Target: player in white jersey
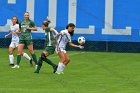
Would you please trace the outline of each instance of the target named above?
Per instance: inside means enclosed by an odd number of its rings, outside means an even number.
[[[60,58],[60,61],[57,68],[56,74],[63,74],[63,71],[65,67],[70,61],[69,57],[65,49],[66,49],[66,45],[69,44],[70,46],[78,48],[83,49],[84,47],[80,45],[76,45],[72,43],[71,38],[73,36],[74,32],[75,25],[73,23],[69,23],[66,27],[66,29],[61,31],[60,34],[58,41],[57,51]]]
[[[18,33],[19,34],[21,33],[17,30],[19,30],[19,26],[17,17],[13,16],[15,17],[12,17],[12,25],[10,27],[10,33],[6,35],[5,36],[6,39],[7,37],[12,35],[11,44],[9,46],[9,55],[10,65],[13,66],[14,64],[14,56],[13,55],[14,49],[18,47],[19,39]],[[23,57],[25,57],[28,61],[29,59],[31,66],[32,64],[32,59],[29,57],[27,53],[23,53]]]

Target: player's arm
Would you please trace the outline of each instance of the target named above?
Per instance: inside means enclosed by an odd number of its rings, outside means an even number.
[[[34,22],[32,21],[31,20],[30,26],[26,26],[26,30],[27,29],[34,31],[37,31],[37,28]]]
[[[26,30],[27,29],[34,31],[37,31],[37,27],[36,26],[32,27],[26,26]]]
[[[10,34],[5,35],[5,39],[6,38],[12,35],[12,32],[8,33]]]
[[[53,31],[56,35],[57,37],[59,34],[54,28],[50,28],[50,31]]]
[[[85,46],[77,45],[76,45],[71,42],[69,42],[69,45],[73,47],[83,49],[84,47]]]

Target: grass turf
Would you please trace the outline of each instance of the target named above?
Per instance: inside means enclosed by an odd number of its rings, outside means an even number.
[[[34,67],[30,67],[29,63],[26,59],[22,57],[22,60],[20,65],[20,69],[11,69],[9,65],[8,67],[9,62],[8,55],[8,49],[0,49],[0,55],[1,53],[0,62],[0,93],[140,93],[140,59],[139,54],[127,53],[115,53],[87,52],[80,52],[72,51],[68,52],[70,56],[71,61],[70,63],[65,70],[65,74],[63,75],[57,75],[52,73],[52,68],[44,62],[41,70],[39,74],[34,74]],[[57,55],[55,54],[49,57],[49,58],[56,63],[58,63],[59,59]],[[43,50],[36,50],[37,57],[38,56],[39,56],[42,51]],[[25,52],[27,52],[28,53],[26,49]],[[16,52],[15,50],[15,54],[16,56]],[[16,61],[16,57],[15,55],[15,59]]]

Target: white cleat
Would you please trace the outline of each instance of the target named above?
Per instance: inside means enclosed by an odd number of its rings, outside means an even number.
[[[59,75],[61,74],[64,74],[64,72],[54,72]]]
[[[60,72],[56,72],[58,71],[54,72],[59,75],[62,73]]]
[[[11,68],[19,68],[19,65],[16,65]]]

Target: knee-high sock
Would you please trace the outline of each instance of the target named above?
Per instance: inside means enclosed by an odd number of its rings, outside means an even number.
[[[32,60],[31,59],[27,53],[24,53],[23,56],[25,58],[28,60]]]
[[[42,66],[42,64],[43,62],[41,57],[40,57],[37,64],[38,64],[36,71],[39,72]]]
[[[19,65],[21,60],[21,55],[17,55],[17,65]]]
[[[10,64],[14,64],[14,58],[13,54],[11,55],[9,55]]]
[[[59,72],[63,72],[64,68],[65,68],[65,64],[64,64],[61,62],[60,61],[58,65],[57,72],[61,73]]]
[[[47,58],[44,58],[43,61],[44,61],[53,67],[57,66],[49,59]]]
[[[34,61],[37,66],[37,58],[35,54],[32,54],[33,61]]]

